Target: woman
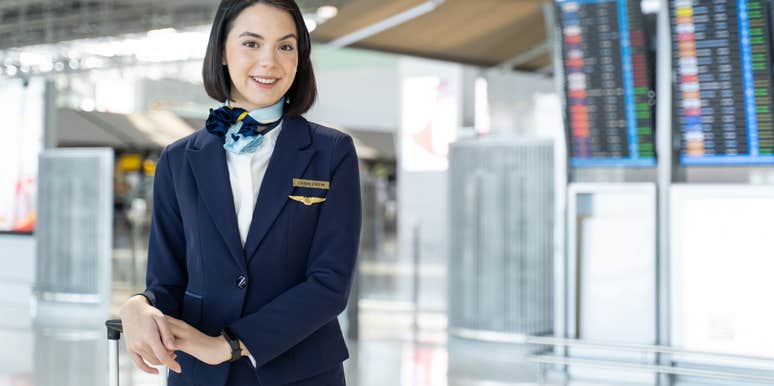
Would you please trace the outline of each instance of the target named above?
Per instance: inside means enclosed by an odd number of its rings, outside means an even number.
[[[310,108],[317,94],[310,56],[310,38],[299,9],[293,0],[223,0],[217,9],[204,62],[203,78],[207,94],[225,105],[211,112],[205,128],[168,146],[162,153],[156,169],[146,291],[129,299],[120,310],[128,351],[139,369],[153,374],[158,372],[144,362],[170,367],[169,385],[241,386],[246,385],[345,385],[342,363],[349,355],[336,317],[346,306],[358,247],[361,218],[358,161],[350,136],[310,122],[300,116]]]

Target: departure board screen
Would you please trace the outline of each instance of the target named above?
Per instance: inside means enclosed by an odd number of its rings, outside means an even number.
[[[771,40],[767,0],[676,0],[670,2],[670,10],[673,50],[675,121],[681,131],[681,164],[686,165],[757,164],[774,163],[774,127],[772,123],[772,109]]]
[[[651,84],[642,14],[639,1],[615,0],[557,0],[559,19],[562,30],[562,46],[564,66],[566,106],[566,124],[569,134],[571,165],[576,167],[613,165],[632,166],[655,166],[655,158]]]

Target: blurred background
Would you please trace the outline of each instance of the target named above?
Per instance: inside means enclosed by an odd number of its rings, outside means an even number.
[[[353,135],[359,156],[364,219],[356,279],[348,308],[339,316],[352,356],[345,364],[349,384],[358,386],[431,385],[774,385],[774,279],[774,106],[772,102],[772,3],[768,0],[298,0],[313,38],[312,56],[320,97],[306,118]],[[210,108],[219,105],[202,90],[201,67],[217,0],[0,0],[0,203],[0,386],[92,386],[107,385],[108,347],[103,324],[130,295],[143,290],[155,163],[165,145],[202,128]],[[163,380],[137,370],[121,348],[121,385],[159,385]]]

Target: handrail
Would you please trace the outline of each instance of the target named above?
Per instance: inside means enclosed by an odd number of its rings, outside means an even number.
[[[732,372],[713,371],[697,369],[692,369],[669,366],[641,364],[628,362],[583,359],[562,357],[553,355],[532,355],[527,357],[528,361],[544,364],[571,365],[583,365],[581,366],[615,369],[628,368],[628,369],[674,375],[691,376],[721,380],[753,382],[763,382],[769,384],[774,384],[774,377],[758,376]]]
[[[774,362],[774,358],[770,357],[765,357],[704,351],[681,349],[668,346],[640,344],[608,343],[593,341],[588,341],[577,339],[569,339],[552,337],[526,336],[526,343],[531,344],[587,348],[591,348],[640,352],[657,353],[679,355],[707,356],[720,357],[727,359],[752,360]]]
[[[774,362],[774,357],[767,357],[720,353],[681,349],[668,346],[640,344],[612,343],[546,336],[538,336],[490,331],[463,329],[449,329],[450,333],[460,337],[495,342],[506,343],[529,344],[556,346],[617,350],[637,352],[658,353],[678,355],[711,356],[733,359]]]
[[[681,349],[667,346],[640,344],[610,343],[598,342],[547,336],[537,336],[480,330],[464,329],[449,329],[449,333],[459,337],[493,342],[582,348],[593,349],[610,350],[692,356],[702,356],[721,357],[728,360],[747,360],[762,361],[771,363],[774,358]],[[618,369],[625,368],[656,373],[737,381],[774,383],[774,377],[759,375],[751,375],[730,371],[717,371],[686,368],[682,367],[606,360],[575,358],[556,355],[546,355],[539,354],[527,356],[527,360],[541,364],[574,365]],[[744,370],[750,369],[767,371],[771,369],[753,368],[748,367]]]

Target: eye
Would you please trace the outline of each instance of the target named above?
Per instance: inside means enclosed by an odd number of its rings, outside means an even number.
[[[255,48],[258,46],[256,42],[252,41],[246,41],[241,44],[244,46],[250,48]]]
[[[284,44],[280,46],[280,49],[284,51],[292,51],[294,50],[294,46],[290,44]]]

